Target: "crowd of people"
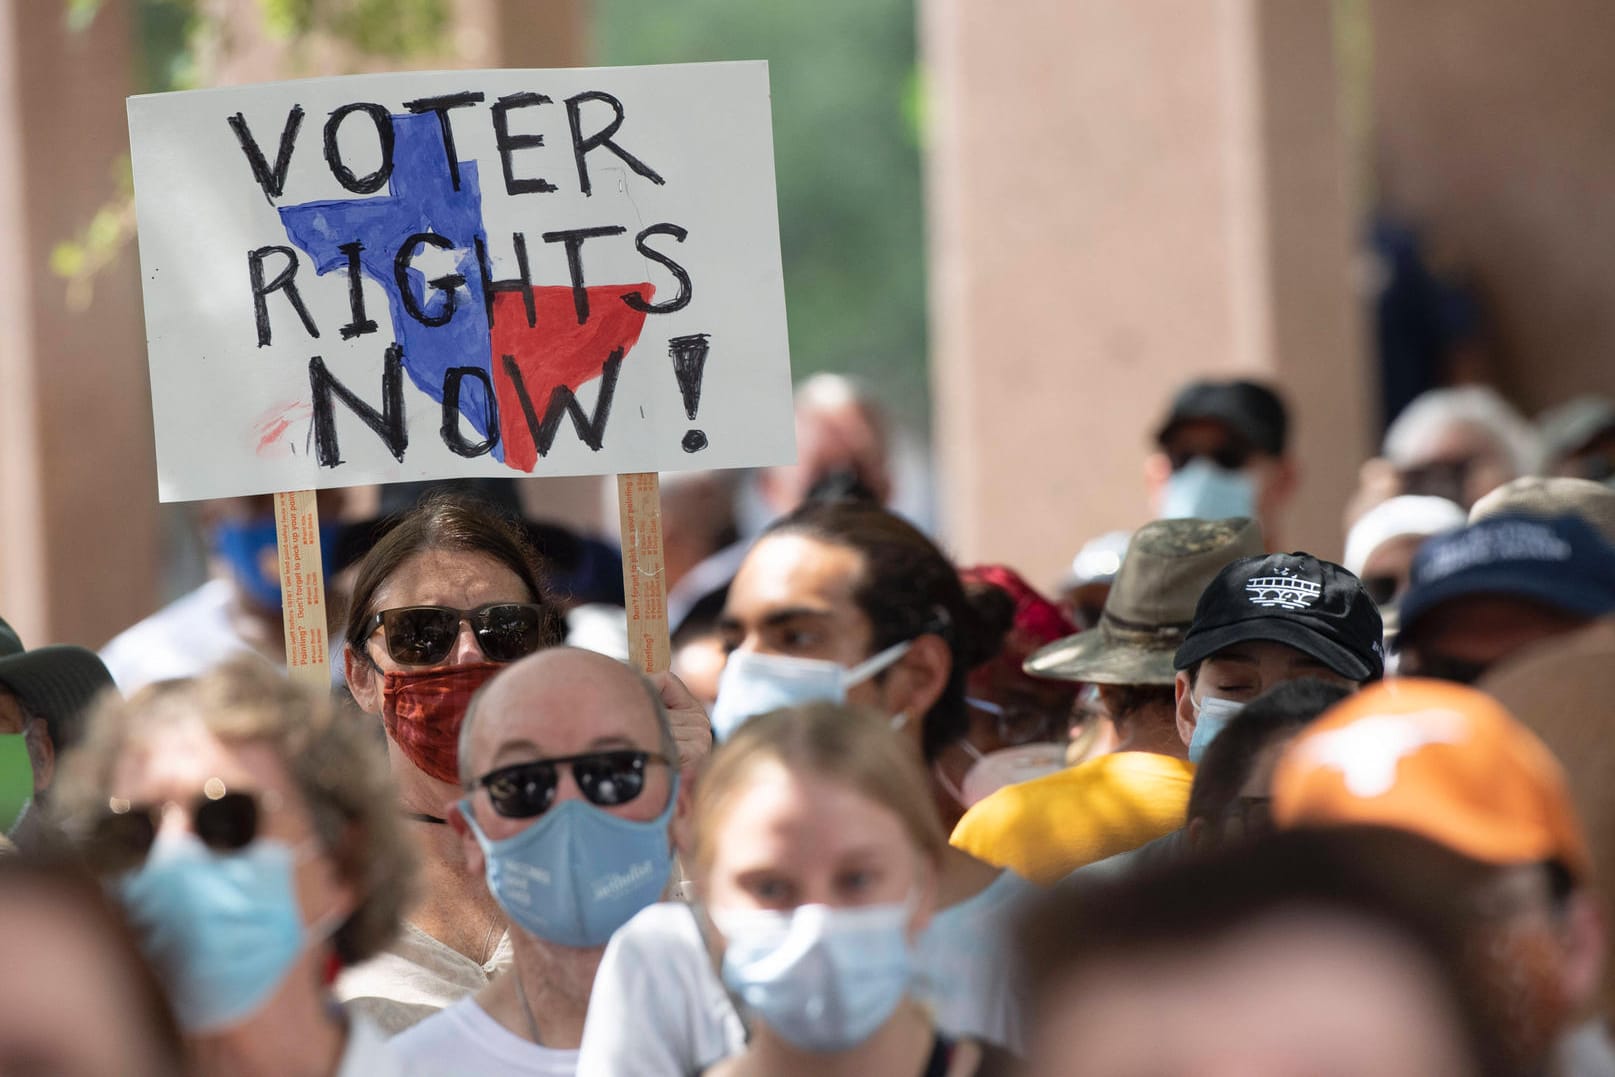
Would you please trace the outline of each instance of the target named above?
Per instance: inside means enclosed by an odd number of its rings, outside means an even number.
[[[509,487],[387,488],[374,510],[324,503],[333,646],[329,692],[286,677],[268,506],[261,498],[209,504],[200,517],[215,569],[210,581],[94,652],[68,644],[30,649],[0,620],[0,1074],[538,1075],[542,1077],[1332,1075],[1343,1077],[1615,1077],[1615,903],[1615,742],[1603,728],[1615,681],[1615,404],[1580,399],[1531,424],[1489,388],[1434,389],[1401,411],[1345,511],[1342,564],[1287,548],[1284,515],[1301,478],[1282,397],[1255,381],[1196,381],[1170,401],[1144,468],[1157,517],[1131,531],[1074,537],[1071,573],[1044,592],[1008,565],[961,565],[900,512],[881,411],[853,385],[820,377],[800,394],[800,463],[748,483],[717,473],[670,480],[665,490],[673,670],[645,675],[627,663],[619,564],[608,543],[530,519]]]

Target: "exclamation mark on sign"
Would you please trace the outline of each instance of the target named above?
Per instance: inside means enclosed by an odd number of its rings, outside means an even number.
[[[669,351],[688,420],[695,421],[700,405],[704,370],[709,348],[709,334],[699,333],[669,339]],[[692,428],[685,433],[681,444],[686,453],[695,453],[707,447],[708,440],[703,430]]]

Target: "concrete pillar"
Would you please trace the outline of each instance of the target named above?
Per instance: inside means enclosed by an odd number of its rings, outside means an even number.
[[[0,4],[0,71],[7,85],[0,111],[0,234],[5,234],[9,271],[0,298],[0,612],[32,647],[59,640],[98,645],[153,607],[158,556],[156,484],[143,330],[134,247],[130,245],[97,279],[88,309],[70,309],[65,284],[48,270],[51,248],[76,234],[117,190],[116,166],[128,147],[123,97],[131,91],[132,5],[107,3],[87,31],[70,32],[59,5]]]
[[[1540,0],[1526,5],[1506,0],[1371,0],[1373,119],[1381,203],[1421,229],[1430,249],[1446,266],[1468,272],[1487,304],[1498,384],[1528,411],[1551,405],[1579,392],[1615,393],[1615,205],[1610,198],[1610,176],[1615,170],[1615,142],[1609,137],[1615,70],[1609,62],[1609,43],[1615,39],[1615,6],[1601,0]]]
[[[962,561],[1006,560],[1045,584],[1058,577],[1081,542],[1107,529],[1137,526],[1149,516],[1140,465],[1175,387],[1195,376],[1247,374],[1278,382],[1291,402],[1304,487],[1279,541],[1328,556],[1341,550],[1340,512],[1367,446],[1368,386],[1358,304],[1351,286],[1353,215],[1336,93],[1330,2],[1317,0],[1026,0],[1006,7],[961,0],[924,0],[921,17],[930,111],[928,166],[936,442],[950,544]]]

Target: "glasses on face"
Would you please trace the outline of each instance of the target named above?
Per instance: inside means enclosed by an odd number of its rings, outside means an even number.
[[[1067,733],[1068,721],[1071,713],[1069,709],[1056,711],[1023,703],[1001,704],[973,697],[967,697],[968,706],[994,717],[996,737],[1005,745],[1016,746],[1039,741],[1063,739]]]
[[[188,806],[174,802],[135,804],[121,798],[110,798],[107,811],[94,821],[86,841],[86,857],[95,867],[112,875],[140,867],[152,848],[166,812],[171,809],[185,810]],[[227,790],[221,780],[214,778],[204,785],[204,789],[187,808],[192,831],[212,852],[231,853],[246,848],[258,835],[262,814],[279,806],[274,794]]]
[[[1235,471],[1243,469],[1252,454],[1251,446],[1235,440],[1208,450],[1203,449],[1167,448],[1167,454],[1173,472],[1179,471],[1197,458],[1207,458],[1222,470]]]
[[[643,791],[648,768],[652,763],[669,764],[666,755],[640,750],[610,750],[540,760],[503,767],[484,775],[477,783],[486,791],[496,812],[508,818],[532,818],[543,814],[553,805],[558,787],[560,766],[569,766],[575,782],[586,799],[594,805],[608,807],[626,804],[636,799]]]
[[[1393,575],[1375,575],[1362,577],[1361,581],[1365,590],[1376,606],[1384,607],[1392,603],[1398,596],[1403,588],[1403,582],[1400,577]]]
[[[388,654],[399,665],[435,665],[445,660],[455,647],[461,623],[469,623],[480,648],[487,659],[494,662],[511,662],[537,651],[542,641],[544,617],[540,606],[530,603],[495,603],[468,610],[442,606],[411,606],[384,610],[373,615],[368,624],[367,638],[379,628],[383,630]]]

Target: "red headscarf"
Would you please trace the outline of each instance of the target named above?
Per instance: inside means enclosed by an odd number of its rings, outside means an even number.
[[[960,577],[967,590],[977,586],[990,585],[1003,591],[1014,600],[1015,608],[1012,626],[1006,634],[1002,650],[982,668],[999,662],[1022,677],[1021,667],[1026,658],[1043,645],[1076,633],[1080,630],[1051,602],[1035,590],[1014,570],[1002,565],[984,565],[960,569]]]

